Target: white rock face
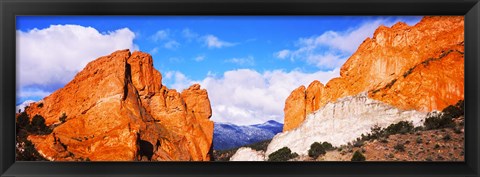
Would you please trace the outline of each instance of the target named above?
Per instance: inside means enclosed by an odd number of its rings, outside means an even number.
[[[368,98],[366,93],[342,98],[333,103],[329,103],[311,114],[307,115],[306,119],[300,126],[293,130],[277,134],[272,140],[267,149],[265,157],[283,147],[287,147],[300,155],[306,155],[312,143],[317,142],[328,142],[335,146],[343,145],[354,140],[364,134],[371,133],[371,128],[375,125],[384,128],[391,124],[403,121],[412,121],[414,126],[418,126],[422,125],[427,113],[415,111],[416,110],[407,111],[403,111],[379,101]]]
[[[230,161],[265,161],[265,156],[263,151],[257,151],[252,149],[248,147],[241,147],[243,148],[239,148],[236,152],[230,159]]]

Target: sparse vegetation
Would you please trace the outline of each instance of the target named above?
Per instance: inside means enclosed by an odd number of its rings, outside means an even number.
[[[406,72],[403,74],[404,79],[405,78],[412,73],[412,71],[416,68],[414,67],[411,68]]]
[[[27,138],[29,134],[37,134],[37,132],[32,130],[36,129],[34,128],[33,128],[28,115],[26,112],[21,112],[19,116],[17,117],[16,122],[16,149],[15,147],[16,155],[16,160],[19,161],[43,161],[48,160],[41,156],[35,148],[32,142],[29,140]],[[36,125],[42,121],[38,118],[37,118],[34,124],[35,125]]]
[[[417,144],[419,144],[423,143],[423,141],[421,137],[419,135],[416,139]]]
[[[26,127],[30,125],[30,122],[29,117],[26,112],[22,112],[17,118],[16,124],[17,128],[17,129],[22,128],[28,128]]]
[[[235,153],[240,147],[237,147],[239,148],[235,148],[226,150],[214,150],[213,153],[213,160],[216,161],[229,161],[229,160]],[[263,141],[256,143],[243,146],[241,147],[249,147],[255,150],[260,151],[266,151],[267,147],[271,140],[266,140],[264,141]]]
[[[365,141],[360,138],[356,138],[358,139],[352,143],[354,147],[359,147],[363,146],[364,142]]]
[[[351,161],[365,161],[366,159],[364,155],[358,150],[356,150],[351,159]]]
[[[454,118],[450,116],[445,114],[441,114],[437,116],[432,116],[425,119],[424,125],[427,130],[431,130],[445,128],[454,128],[455,126],[455,124],[452,119]]]
[[[326,150],[324,146],[322,146],[324,145],[317,142],[316,142],[311,145],[309,150],[308,151],[308,156],[313,158],[316,159],[318,158],[318,156],[326,154]]]
[[[381,143],[388,143],[388,142],[387,138],[391,135],[398,134],[403,134],[410,133],[414,131],[414,127],[412,122],[402,121],[399,122],[394,124],[389,125],[387,128],[383,128],[383,129],[377,125],[373,126],[371,129],[371,133],[370,133],[366,135],[362,135],[361,140],[357,139],[356,143],[360,143],[364,143],[360,141],[367,141],[377,139],[381,139],[379,140],[383,142]],[[360,146],[362,145],[358,144],[356,144]]]
[[[40,134],[42,135],[49,134],[53,131],[52,130],[48,128],[45,124],[45,120],[42,116],[37,114],[32,119],[31,125],[31,129],[30,130],[36,134]]]
[[[322,144],[324,148],[324,149],[328,151],[328,150],[332,150],[335,149],[331,143],[327,142],[323,142]]]
[[[445,141],[447,141],[451,140],[451,138],[450,134],[446,134],[442,139]]]
[[[62,123],[66,122],[67,117],[66,114],[67,113],[62,113],[62,116],[59,117],[59,119],[61,122]]]
[[[439,129],[444,128],[455,128],[456,126],[455,121],[454,123],[453,118],[456,118],[461,116],[464,115],[464,100],[459,100],[455,105],[451,105],[443,109],[441,114],[434,116],[429,117],[425,119],[424,125],[427,130]]]
[[[400,152],[404,152],[405,151],[405,147],[404,144],[405,143],[399,142],[394,146],[394,149]]]
[[[390,88],[394,85],[397,80],[398,79],[393,79],[392,81],[385,86],[385,88]]]
[[[460,127],[455,127],[454,129],[454,133],[459,134],[463,133],[462,132]]]
[[[284,147],[270,154],[269,157],[268,161],[287,161],[296,157],[298,157],[298,154],[296,153],[291,153],[291,151],[288,147]]]
[[[412,122],[403,121],[397,122],[399,123],[389,125],[385,130],[387,135],[400,134],[405,134],[413,131],[414,127]]]

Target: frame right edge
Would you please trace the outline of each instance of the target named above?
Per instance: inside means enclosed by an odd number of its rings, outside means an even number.
[[[469,123],[465,123],[465,141],[466,139],[465,148],[465,161],[467,166],[472,170],[473,170],[474,176],[479,176],[480,163],[479,162],[480,157],[479,140],[480,135],[478,129],[480,126],[478,119],[479,119],[479,107],[480,95],[478,94],[480,82],[479,83],[480,73],[479,71],[480,67],[480,62],[478,62],[480,55],[479,49],[480,37],[479,33],[480,29],[480,3],[478,2],[465,14],[465,36],[469,36],[465,40],[465,91],[469,97],[465,99],[465,109],[466,119]]]

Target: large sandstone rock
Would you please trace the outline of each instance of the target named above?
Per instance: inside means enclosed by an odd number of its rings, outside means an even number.
[[[464,22],[462,16],[437,16],[435,17],[425,17],[413,27],[401,22],[390,27],[380,26],[375,32],[372,38],[367,38],[341,68],[340,77],[332,79],[324,86],[315,81],[311,84],[312,88],[307,90],[306,94],[317,95],[313,98],[307,96],[306,101],[313,101],[315,108],[307,103],[305,110],[306,114],[340,98],[356,95],[362,92],[369,92],[369,97],[385,102],[401,109],[408,110],[412,109],[425,112],[442,109],[464,99]],[[295,122],[295,124],[285,125],[284,132],[299,126],[298,120],[303,120],[298,113],[303,111],[299,109],[285,109],[285,122]],[[286,99],[285,107],[292,104],[290,99]],[[290,96],[302,94],[295,90]],[[294,100],[296,104],[301,100]]]
[[[305,88],[304,86],[300,86],[292,92],[286,101],[285,108],[284,106],[285,117],[289,118],[284,120],[284,124],[283,131],[287,131],[292,129],[296,127],[301,123],[302,123],[305,118],[306,114],[305,115],[306,105],[306,99]]]
[[[32,135],[28,137],[34,144],[37,150],[47,159],[61,161],[85,160],[100,161],[124,161],[147,160],[159,161],[168,160],[194,160],[205,161],[210,160],[210,150],[212,145],[213,129],[213,122],[209,120],[211,113],[210,104],[206,90],[201,90],[199,85],[195,85],[181,93],[167,88],[161,84],[162,75],[154,69],[152,57],[146,53],[138,52],[131,53],[127,50],[121,50],[95,60],[91,62],[64,87],[56,91],[39,102],[31,104],[25,111],[32,117],[37,114],[41,115],[46,119],[46,124],[54,128],[52,133],[48,135]],[[64,113],[67,117],[66,121],[61,123],[60,118]]]

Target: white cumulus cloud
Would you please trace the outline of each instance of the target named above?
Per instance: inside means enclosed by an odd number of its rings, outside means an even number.
[[[217,37],[213,35],[207,35],[203,37],[205,45],[209,48],[220,48],[233,46],[236,44],[229,42],[228,42],[221,40]]]
[[[212,120],[216,122],[227,122],[242,125],[247,125],[266,122],[264,121],[273,120],[283,122],[283,110],[286,99],[293,90],[301,85],[307,86],[314,80],[318,80],[325,84],[331,79],[339,76],[339,68],[334,70],[325,72],[320,71],[313,73],[306,73],[296,70],[288,72],[281,70],[266,71],[261,73],[251,69],[242,69],[227,71],[221,76],[210,74],[202,80],[195,81],[190,79],[180,72],[177,71],[165,73],[165,78],[166,82],[172,82],[168,86],[178,90],[182,90],[195,83],[199,83],[201,87],[207,89],[212,107]]]

